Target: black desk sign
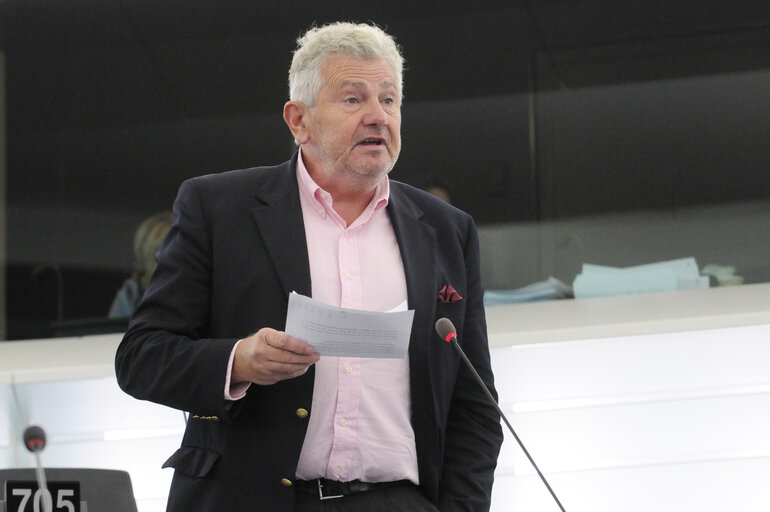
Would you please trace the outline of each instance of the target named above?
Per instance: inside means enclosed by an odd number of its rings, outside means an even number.
[[[5,485],[6,512],[44,512],[45,493],[39,489],[36,481],[9,481]],[[52,504],[52,512],[81,512],[80,483],[76,481],[47,481],[47,496]]]

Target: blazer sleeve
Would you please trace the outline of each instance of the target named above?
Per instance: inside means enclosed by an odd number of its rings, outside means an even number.
[[[158,264],[140,304],[134,314],[116,354],[115,367],[119,387],[132,396],[203,415],[218,416],[223,419],[228,418],[228,405],[224,399],[224,387],[229,356],[237,338],[209,338],[212,294],[212,237],[206,206],[201,199],[198,180],[187,180],[180,188],[173,210],[174,222],[157,255]]]

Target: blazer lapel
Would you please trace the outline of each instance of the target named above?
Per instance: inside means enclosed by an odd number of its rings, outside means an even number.
[[[262,187],[257,191],[257,204],[253,209],[253,213],[268,252],[287,296],[292,291],[309,296],[311,295],[311,284],[308,251],[296,177],[296,154],[293,160],[278,167],[269,179],[265,180]]]
[[[391,181],[391,191],[388,209],[395,234],[399,244],[406,277],[409,307],[415,311],[409,347],[410,380],[413,428],[415,435],[420,481],[428,482],[437,479],[436,452],[440,450],[439,439],[443,439],[437,407],[439,392],[436,387],[441,375],[435,373],[432,354],[438,346],[438,336],[434,335],[433,323],[436,312],[437,252],[436,231],[422,220],[423,211],[400,190],[400,184]]]
[[[425,378],[425,385],[430,385],[430,375],[426,375],[425,369],[430,367],[425,362],[429,357],[431,349],[430,343],[436,307],[436,258],[437,244],[435,231],[432,227],[421,221],[423,211],[401,191],[398,183],[391,181],[391,189],[388,209],[396,237],[398,241],[406,277],[409,308],[415,310],[409,350],[412,378]]]

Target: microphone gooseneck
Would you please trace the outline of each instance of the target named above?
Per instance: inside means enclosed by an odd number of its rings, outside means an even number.
[[[498,412],[516,441],[537,473],[543,483],[562,512],[566,512],[561,503],[544,476],[518,436],[493,396],[458,343],[456,330],[452,322],[447,318],[440,318],[435,325],[436,333],[443,339],[448,342],[453,344],[456,350],[467,366],[485,393],[488,399]]]

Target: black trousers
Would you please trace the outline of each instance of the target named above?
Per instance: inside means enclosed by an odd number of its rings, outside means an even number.
[[[297,492],[295,512],[438,512],[438,508],[424,496],[417,486],[410,483],[404,483],[396,485],[378,488],[363,493],[350,495],[340,498],[325,500],[320,500],[318,495],[310,492]]]

